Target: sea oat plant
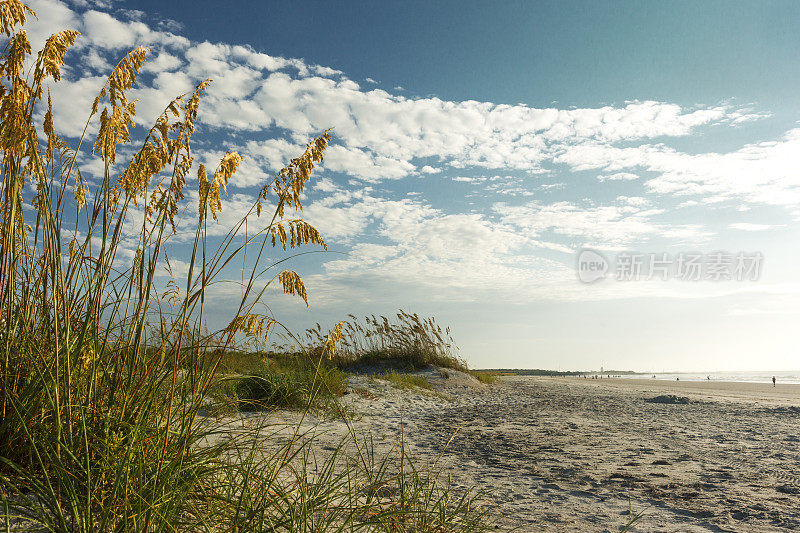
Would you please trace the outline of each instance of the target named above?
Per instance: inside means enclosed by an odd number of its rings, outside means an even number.
[[[145,47],[134,49],[117,64],[91,106],[82,134],[74,146],[58,134],[48,84],[58,82],[67,51],[80,34],[69,30],[52,35],[35,58],[23,26],[35,13],[18,0],[1,0],[0,24],[7,41],[0,57],[0,151],[2,155],[0,262],[0,486],[4,500],[33,496],[40,511],[31,516],[50,529],[75,531],[108,530],[123,524],[125,530],[148,530],[181,521],[211,460],[211,453],[198,448],[195,418],[216,372],[216,359],[199,357],[213,348],[223,351],[241,335],[267,336],[276,319],[253,311],[272,285],[307,301],[306,290],[298,273],[267,262],[267,248],[325,244],[316,228],[286,214],[302,211],[302,192],[331,138],[325,131],[260,191],[252,206],[212,250],[207,245],[207,229],[223,208],[222,195],[242,159],[228,151],[212,174],[201,164],[197,171],[198,204],[188,274],[160,292],[156,274],[167,265],[166,242],[177,230],[194,161],[191,143],[202,98],[211,80],[200,81],[194,90],[171,101],[127,163],[120,162],[118,147],[131,143],[137,102],[128,98],[148,53]],[[241,301],[227,328],[211,333],[201,331],[207,290],[223,276],[224,268],[249,250],[250,277],[242,282]],[[102,160],[104,173],[92,189],[80,170],[89,134],[96,128],[90,155]],[[246,220],[261,217],[260,231],[242,236]],[[133,261],[126,258],[124,244],[137,243]]]
[[[361,320],[353,315],[348,315],[349,320],[340,322],[330,332],[325,333],[319,323],[313,328],[306,330],[304,339],[307,351],[321,350],[334,337],[338,338],[336,351],[332,358],[337,365],[345,368],[362,363],[387,362],[413,371],[431,365],[463,371],[467,371],[467,365],[460,357],[449,327],[442,328],[433,317],[423,318],[417,314],[399,310],[394,320],[381,316],[370,315]]]

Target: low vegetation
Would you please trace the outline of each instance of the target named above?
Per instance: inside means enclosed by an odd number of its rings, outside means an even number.
[[[332,360],[339,367],[345,369],[361,368],[372,365],[384,366],[397,370],[411,371],[425,368],[431,365],[467,372],[468,368],[464,360],[458,356],[458,349],[450,333],[449,327],[442,329],[433,318],[421,318],[415,313],[409,313],[399,310],[394,321],[384,316],[376,317],[374,315],[360,320],[350,314],[350,320],[340,322],[332,332],[324,333],[320,325],[306,331],[305,339],[309,351],[318,353],[325,345],[330,336],[335,332],[339,338],[338,348]]]
[[[420,470],[407,453],[402,438],[398,438],[395,452],[385,455],[377,454],[371,440],[360,440],[352,436],[324,456],[318,455],[314,441],[294,438],[265,452],[255,446],[239,448],[229,455],[225,468],[220,470],[221,479],[210,488],[214,497],[203,501],[202,517],[214,517],[214,531],[307,531],[432,532],[478,532],[494,530],[493,518],[481,494],[471,491],[454,491],[435,464]]]
[[[447,369],[469,373],[482,383],[494,384],[500,376],[494,372],[469,370],[466,362],[457,355],[458,350],[447,327],[443,329],[433,318],[425,318],[400,310],[394,322],[383,316],[373,316],[360,320],[350,316],[350,320],[339,322],[332,331],[323,333],[320,325],[306,331],[305,342],[301,347],[294,345],[278,347],[272,352],[249,352],[233,351],[215,355],[220,373],[220,385],[213,388],[214,395],[221,403],[229,406],[234,405],[240,410],[259,410],[281,408],[328,407],[332,398],[341,396],[347,388],[347,376],[351,373],[364,373],[388,382],[400,389],[430,389],[431,385],[425,378],[412,372],[434,366],[439,367],[447,376]],[[322,357],[331,338],[338,338],[337,349],[332,357]]]
[[[492,371],[478,370],[471,370],[470,373],[472,375],[481,382],[490,385],[494,384],[501,378],[501,374]]]
[[[388,382],[397,388],[404,390],[417,388],[426,389],[431,389],[431,384],[422,376],[406,373],[401,373],[391,369],[390,371],[382,372],[375,375],[377,379],[383,380]]]
[[[211,391],[211,397],[225,407],[233,406],[240,411],[253,411],[279,408],[302,409],[328,409],[332,401],[343,395],[347,388],[348,375],[340,370],[326,359],[313,359],[306,354],[269,354],[234,352],[229,354],[219,355],[219,372],[216,382]]]

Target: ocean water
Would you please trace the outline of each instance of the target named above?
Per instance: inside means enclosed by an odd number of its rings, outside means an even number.
[[[709,377],[711,381],[730,382],[771,383],[772,377],[775,376],[777,383],[791,383],[800,384],[800,370],[795,371],[733,372],[678,373],[645,373],[629,375],[622,375],[617,377],[635,379],[652,379],[667,380],[675,381],[677,379],[689,381],[706,381]]]

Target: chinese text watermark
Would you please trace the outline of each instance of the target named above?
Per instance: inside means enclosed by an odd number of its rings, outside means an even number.
[[[677,254],[659,253],[643,253],[623,252],[616,255],[613,262],[609,262],[601,253],[594,250],[584,249],[577,256],[577,270],[579,281],[590,283],[612,276],[619,281],[660,280],[676,279],[682,281],[757,281],[760,277],[763,264],[763,255],[759,252],[742,252],[732,253],[721,251],[708,253],[682,252]]]

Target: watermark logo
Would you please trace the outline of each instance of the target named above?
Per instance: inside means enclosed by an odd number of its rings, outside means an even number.
[[[604,278],[609,270],[609,264],[601,254],[593,250],[587,249],[583,249],[578,256],[577,269],[579,281],[586,283],[592,283]]]
[[[612,270],[611,265],[598,251],[585,249],[578,254],[577,271],[579,280],[585,283],[591,283],[604,278],[610,270],[617,281],[664,280],[673,279],[681,281],[757,281],[760,277],[764,256],[759,252],[746,252],[732,253],[717,251],[705,254],[691,252],[672,255],[665,253],[640,253],[622,252],[615,256]]]

